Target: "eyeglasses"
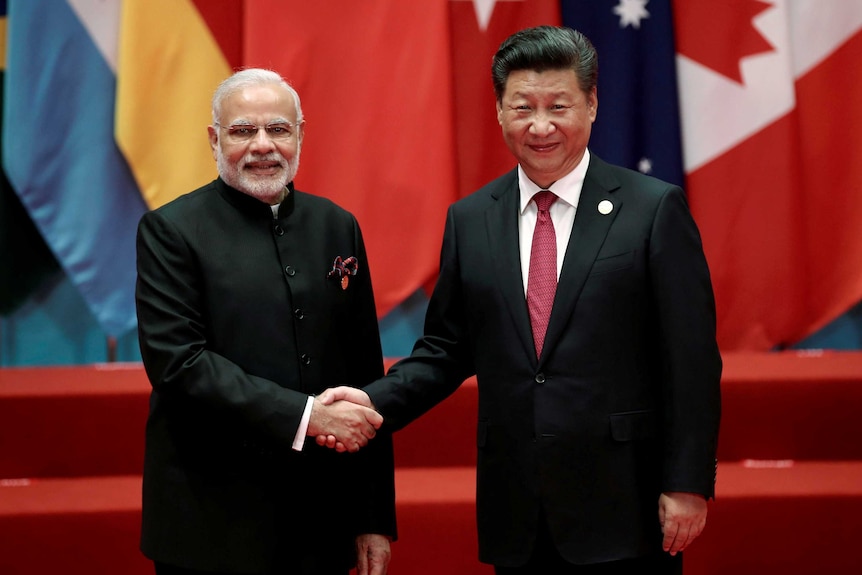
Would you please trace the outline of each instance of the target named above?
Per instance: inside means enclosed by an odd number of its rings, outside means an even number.
[[[295,135],[296,130],[294,124],[290,122],[275,122],[260,126],[252,124],[235,124],[227,126],[223,126],[216,122],[213,124],[219,128],[226,130],[228,139],[236,143],[241,143],[253,140],[257,135],[260,129],[263,128],[268,138],[274,141],[286,141],[292,139]]]

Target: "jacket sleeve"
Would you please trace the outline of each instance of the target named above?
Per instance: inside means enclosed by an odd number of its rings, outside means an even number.
[[[208,337],[211,329],[205,309],[204,279],[199,262],[200,255],[191,249],[186,238],[174,223],[159,212],[155,211],[144,215],[138,227],[137,242],[137,270],[136,299],[139,339],[144,366],[154,389],[159,395],[185,405],[193,404],[209,416],[200,419],[216,427],[222,422],[238,418],[242,428],[248,428],[288,446],[293,442],[308,395],[281,387],[271,380],[246,373],[240,366],[212,350]]]
[[[714,496],[717,442],[720,416],[720,382],[722,363],[716,339],[716,310],[710,276],[697,227],[690,213],[682,189],[673,186],[662,198],[657,210],[650,241],[650,274],[659,325],[663,403],[664,455],[662,491],[698,492],[708,498]]]
[[[393,540],[397,538],[395,503],[393,438],[389,432],[378,433],[358,454],[358,470],[356,479],[359,483],[359,495],[361,507],[357,534],[372,533],[390,536]],[[383,375],[382,352],[370,269],[367,263],[367,255],[360,227],[354,218],[353,223],[357,258],[365,266],[358,271],[355,283],[354,317],[344,326],[352,331],[353,344],[346,347],[354,353],[349,360],[354,367],[355,379],[348,383],[359,388]]]
[[[391,368],[386,376],[367,387],[366,391],[385,418],[384,428],[395,431],[402,428],[422,415],[454,392],[464,380],[475,373],[468,338],[458,254],[454,207],[450,206],[447,216],[440,259],[440,270],[426,314],[423,335],[415,344],[410,356],[401,360]]]

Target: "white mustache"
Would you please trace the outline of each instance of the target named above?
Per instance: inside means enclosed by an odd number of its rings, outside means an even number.
[[[277,162],[281,167],[285,167],[287,162],[281,154],[274,153],[270,153],[265,155],[248,154],[242,159],[243,164],[248,164],[254,162]]]

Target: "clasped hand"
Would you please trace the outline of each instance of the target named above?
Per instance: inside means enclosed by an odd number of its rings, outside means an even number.
[[[355,452],[367,445],[368,441],[373,438],[383,422],[383,418],[374,408],[367,394],[360,389],[344,386],[328,389],[314,399],[307,435],[315,437],[318,445],[334,448],[338,452]]]

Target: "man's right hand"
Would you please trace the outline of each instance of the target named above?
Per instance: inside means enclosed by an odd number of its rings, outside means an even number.
[[[318,400],[325,406],[348,402],[352,404],[374,410],[374,407],[368,395],[360,389],[347,386],[334,387],[326,390],[315,399],[315,404]],[[337,452],[352,451],[349,445],[341,440],[338,436],[332,433],[322,433],[315,436],[318,445],[334,448]],[[309,430],[307,435],[314,435],[311,431],[310,425]],[[380,419],[382,424],[382,415]],[[375,428],[379,428],[378,424]],[[380,415],[375,411],[378,416]]]
[[[377,430],[382,424],[383,420],[382,416],[370,407],[349,401],[345,401],[325,395],[330,390],[315,398],[313,403],[308,426],[307,435],[317,437],[320,444],[319,437],[331,437],[334,448],[340,446],[339,451],[355,452],[366,445],[375,435]]]

